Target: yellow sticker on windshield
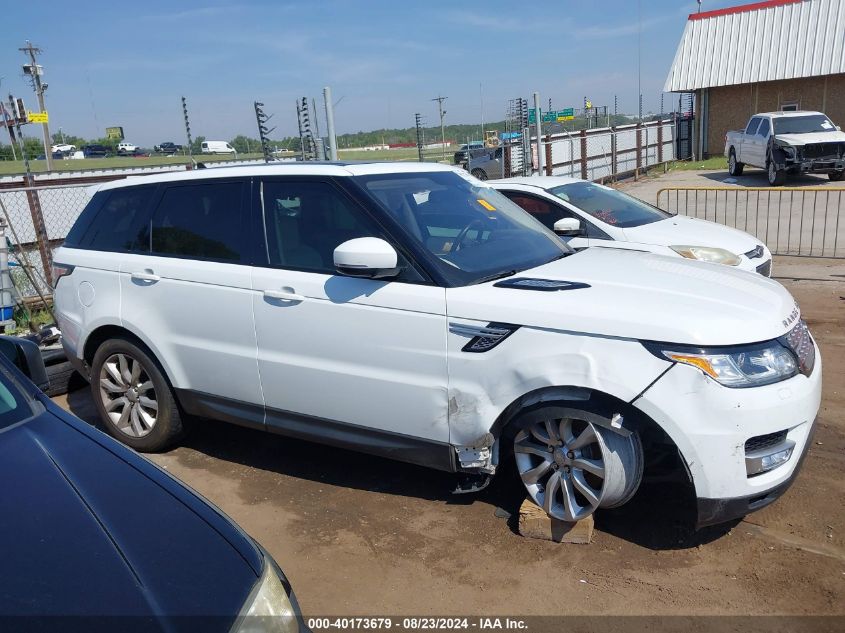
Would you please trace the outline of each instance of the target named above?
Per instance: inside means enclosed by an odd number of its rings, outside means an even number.
[[[488,211],[496,211],[496,208],[484,199],[477,199],[477,202]]]

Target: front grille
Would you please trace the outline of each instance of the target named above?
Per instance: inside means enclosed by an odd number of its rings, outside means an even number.
[[[767,277],[771,277],[771,271],[772,261],[770,260],[756,267],[756,272]]]
[[[799,368],[802,374],[807,375],[811,375],[815,362],[815,350],[813,342],[808,329],[803,319],[802,319],[783,337],[787,345],[797,356],[799,363]]]
[[[841,143],[813,143],[802,146],[802,156],[807,159],[816,159],[825,157],[834,158],[841,157],[845,151],[845,144]]]
[[[777,432],[753,437],[746,441],[745,446],[745,453],[747,454],[779,445],[786,439],[787,434],[787,430]]]

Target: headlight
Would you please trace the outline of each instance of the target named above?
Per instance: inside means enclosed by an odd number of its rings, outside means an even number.
[[[291,602],[285,589],[275,571],[273,565],[269,560],[265,560],[264,571],[257,584],[257,588],[251,594],[241,611],[237,625],[234,630],[238,633],[297,633],[299,629],[299,624]]]
[[[739,264],[741,260],[738,256],[722,248],[690,245],[674,245],[669,247],[685,258],[694,259],[707,262],[735,266]]]
[[[724,386],[735,388],[754,387],[773,383],[788,379],[799,373],[799,367],[795,354],[777,340],[744,347],[699,349],[655,343],[644,343],[648,350],[659,357],[695,367]]]

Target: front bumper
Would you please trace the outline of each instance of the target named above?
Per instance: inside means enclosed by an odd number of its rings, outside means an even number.
[[[803,173],[825,173],[841,171],[845,170],[845,159],[841,159],[836,157],[822,158],[808,160],[797,161],[788,167],[796,169]]]
[[[691,366],[674,365],[651,387],[632,404],[656,422],[671,438],[682,455],[699,501],[699,525],[706,525],[731,519],[767,505],[783,493],[797,473],[804,454],[809,446],[812,429],[821,401],[822,361],[816,347],[816,364],[810,376],[799,375],[782,382],[755,388],[733,389],[722,386]],[[781,434],[783,445],[793,446],[788,460],[764,472],[750,474],[746,462],[746,443],[756,437]]]
[[[741,497],[717,499],[707,498],[697,498],[697,514],[696,529],[721,523],[744,517],[752,512],[762,509],[775,501],[788,490],[796,478],[811,444],[815,426],[813,422],[803,449],[790,475],[785,481],[763,493]]]

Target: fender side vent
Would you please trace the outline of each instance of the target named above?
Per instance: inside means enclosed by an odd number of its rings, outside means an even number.
[[[549,292],[554,291],[579,289],[591,287],[585,283],[557,280],[553,280],[537,278],[510,278],[496,283],[493,287],[500,287]]]
[[[455,323],[450,323],[449,328],[450,332],[458,335],[471,337],[470,341],[463,347],[461,351],[475,353],[482,353],[488,351],[498,345],[520,327],[517,325],[498,323],[491,323],[486,326],[473,326]]]

